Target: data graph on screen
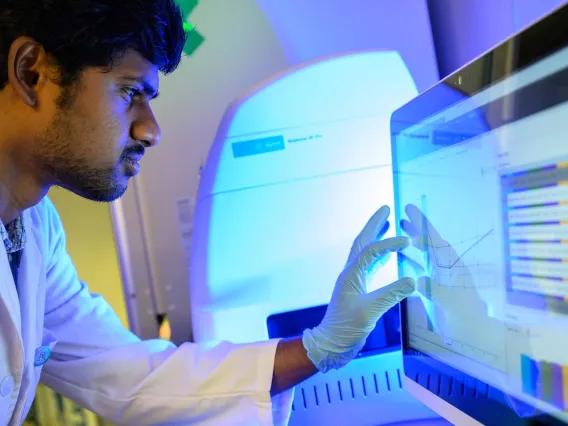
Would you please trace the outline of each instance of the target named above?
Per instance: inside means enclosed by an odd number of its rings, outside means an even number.
[[[547,301],[563,302],[568,298],[568,163],[558,163],[543,167],[510,174],[503,176],[502,182],[505,230],[508,236],[506,251],[507,255],[508,288],[514,293],[526,293],[534,295],[531,307],[548,309],[552,306]]]
[[[500,365],[504,359],[496,349],[502,341],[500,333],[487,334],[487,330],[494,325],[483,314],[487,308],[483,300],[490,300],[497,291],[504,291],[502,281],[500,219],[490,208],[499,204],[500,198],[499,180],[493,165],[492,147],[477,139],[451,145],[404,163],[396,172],[401,191],[397,201],[404,218],[410,221],[417,235],[415,246],[410,252],[414,261],[418,255],[425,269],[422,275],[428,278],[419,279],[419,291],[416,297],[408,300],[409,312],[409,321],[412,325],[411,335],[417,345],[423,344],[426,351],[451,359],[457,355],[485,365]],[[482,318],[472,322],[469,318],[477,318],[481,312]],[[402,274],[413,273],[409,266]],[[411,206],[415,206],[420,212],[413,212]]]
[[[445,308],[450,303],[460,314],[472,307],[472,301],[481,301],[481,292],[498,287],[499,282],[496,278],[495,253],[496,239],[495,224],[490,215],[482,214],[483,204],[479,201],[486,196],[488,185],[479,185],[479,180],[474,183],[476,190],[463,192],[460,196],[453,196],[451,189],[454,181],[445,179],[443,184],[431,183],[428,187],[430,192],[421,194],[412,199],[404,199],[409,203],[417,206],[422,214],[422,221],[420,225],[422,257],[428,279],[424,280],[423,297],[408,301],[412,314],[410,319],[415,332],[415,337],[422,339],[436,352],[454,353],[488,365],[495,365],[503,361],[493,349],[496,343],[495,339],[488,339],[486,335],[487,328],[483,320],[475,324],[461,321],[457,313]],[[449,328],[447,321],[453,322]],[[406,182],[411,181],[406,175]],[[460,338],[463,334],[467,339]]]
[[[441,285],[456,287],[477,287],[494,286],[495,280],[491,279],[483,279],[481,275],[494,274],[494,262],[488,262],[488,252],[486,244],[492,245],[496,243],[493,240],[494,228],[490,228],[483,233],[478,230],[488,225],[479,224],[464,217],[462,223],[456,222],[443,237],[434,239],[428,230],[429,226],[426,221],[429,211],[427,203],[427,196],[423,194],[420,198],[420,204],[425,220],[421,227],[423,231],[422,238],[427,249],[424,255],[424,261],[430,273],[436,275]],[[464,277],[471,278],[464,281]]]
[[[495,231],[492,229],[482,235],[474,237],[463,241],[459,241],[453,244],[439,245],[435,245],[431,238],[427,244],[431,249],[433,256],[432,260],[437,268],[449,270],[453,270],[457,268],[481,266],[477,263],[472,265],[463,265],[464,256],[473,250]],[[442,254],[445,250],[465,246],[466,248],[459,255],[446,258]]]

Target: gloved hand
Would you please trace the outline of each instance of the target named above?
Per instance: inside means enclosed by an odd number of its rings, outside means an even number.
[[[323,372],[343,367],[357,355],[364,345],[367,337],[375,327],[378,320],[385,312],[415,291],[415,282],[410,278],[404,278],[367,294],[367,281],[375,270],[386,263],[392,252],[404,249],[409,245],[409,240],[403,236],[377,241],[388,229],[389,208],[385,205],[372,217],[353,244],[346,266],[337,281],[324,318],[318,326],[304,331],[302,340],[309,357],[317,368]]]

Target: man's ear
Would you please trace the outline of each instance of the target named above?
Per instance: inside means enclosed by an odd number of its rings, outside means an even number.
[[[37,107],[38,101],[38,86],[46,79],[47,56],[42,46],[34,40],[28,37],[20,37],[13,42],[10,48],[8,60],[8,83],[20,97],[25,104],[33,108]]]

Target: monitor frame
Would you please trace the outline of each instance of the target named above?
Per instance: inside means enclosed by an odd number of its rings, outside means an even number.
[[[560,425],[565,424],[550,415],[540,412],[534,416],[520,417],[516,412],[525,409],[536,411],[530,406],[492,386],[410,347],[407,329],[407,302],[403,301],[400,305],[404,380],[406,390],[416,398],[452,423],[466,426],[489,425]],[[454,100],[445,102],[433,96],[437,86],[446,85],[467,98],[568,46],[568,4],[564,4],[537,21],[523,29],[445,78],[428,90],[394,112],[391,118],[393,169],[397,163],[396,134],[455,104]],[[400,219],[397,175],[393,172],[396,220]],[[482,79],[469,77],[478,76],[480,69],[487,70]],[[410,113],[412,121],[404,121]],[[461,392],[455,392],[459,385]],[[508,60],[502,61],[506,54]]]

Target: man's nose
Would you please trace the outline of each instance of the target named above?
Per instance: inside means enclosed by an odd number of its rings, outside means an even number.
[[[139,116],[136,121],[132,124],[131,137],[135,140],[141,143],[148,148],[157,145],[161,139],[161,130],[159,124],[158,124],[152,111],[148,111]]]

